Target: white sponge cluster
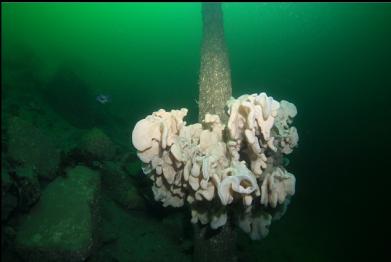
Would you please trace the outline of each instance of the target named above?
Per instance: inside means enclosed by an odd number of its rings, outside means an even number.
[[[229,119],[226,128],[217,115],[206,114],[202,124],[187,125],[183,120],[187,113],[187,109],[166,111],[161,109],[137,123],[132,133],[132,141],[140,159],[144,163],[143,170],[153,181],[152,189],[156,200],[162,202],[164,206],[181,207],[187,202],[191,209],[193,223],[209,224],[213,230],[224,225],[228,218],[228,207],[240,206],[238,217],[238,225],[254,239],[259,239],[267,235],[272,216],[264,211],[259,215],[253,215],[260,210],[269,208],[277,208],[278,205],[287,203],[286,199],[295,193],[295,177],[282,166],[283,154],[289,154],[299,141],[296,128],[290,126],[292,119],[297,113],[295,105],[285,101],[278,102],[264,94],[244,95],[236,99],[232,98],[227,102]]]

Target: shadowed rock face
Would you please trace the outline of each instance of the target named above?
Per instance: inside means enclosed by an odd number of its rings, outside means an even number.
[[[100,193],[100,179],[99,174],[84,166],[78,166],[67,172],[67,177],[59,177],[50,184],[42,193],[40,201],[32,208],[30,213],[23,218],[17,231],[15,245],[18,253],[29,261],[81,261],[87,258],[95,246],[95,233],[99,219],[98,197]]]
[[[1,174],[1,212],[2,222],[6,221],[8,218],[11,212],[16,208],[18,203],[16,202],[18,201],[17,197],[13,194],[11,194],[12,180],[6,168],[2,167]]]
[[[47,85],[44,92],[44,96],[47,102],[53,109],[55,111],[75,127],[82,128],[92,128],[96,122],[98,106],[93,93],[89,89],[86,83],[69,66],[61,66]]]
[[[14,161],[23,166],[32,168],[41,177],[52,179],[55,177],[60,160],[60,155],[54,143],[44,131],[37,128],[27,121],[19,117],[11,117],[7,123],[8,128],[7,132],[8,136],[8,156]]]
[[[145,209],[143,200],[139,194],[137,188],[132,184],[134,183],[128,175],[121,170],[120,166],[115,163],[116,162],[105,161],[101,172],[102,176],[102,184],[105,189],[112,199],[118,203],[122,207],[127,210],[141,210]]]

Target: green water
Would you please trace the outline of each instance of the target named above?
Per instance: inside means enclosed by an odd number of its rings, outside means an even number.
[[[272,224],[269,237],[260,242],[253,242],[241,235],[241,261],[350,261],[364,256],[373,257],[383,246],[382,237],[386,237],[381,223],[386,221],[384,201],[388,199],[386,158],[390,143],[389,137],[391,73],[391,5],[386,3],[239,3],[223,3],[225,37],[229,52],[234,96],[264,92],[278,100],[285,99],[297,105],[298,113],[294,123],[300,136],[299,146],[290,157],[289,170],[297,177],[296,191],[285,217]],[[51,3],[2,3],[2,117],[6,118],[13,114],[50,133],[60,151],[71,146],[74,137],[94,127],[101,128],[121,150],[134,152],[130,142],[130,133],[136,122],[161,108],[170,109],[189,108],[187,123],[195,123],[198,115],[198,83],[202,30],[201,3]],[[164,227],[174,222],[156,221],[146,227],[155,229],[157,236],[144,239],[141,233],[126,236],[114,249],[106,248],[106,253],[115,252],[130,261],[143,261],[158,243],[164,240]],[[125,219],[132,228],[144,221],[153,221],[153,214],[139,212]],[[36,116],[28,106],[32,101],[49,114]],[[171,255],[182,259],[180,244],[173,242]],[[100,94],[111,95],[111,101],[106,104],[99,104],[95,98]],[[170,256],[168,252],[157,247],[152,256]],[[131,246],[135,240],[140,248],[124,253],[126,243]],[[45,118],[53,120],[55,128],[44,127]],[[64,127],[73,132],[73,136],[67,136]],[[184,259],[190,261],[190,255],[183,255]],[[12,111],[16,106],[19,113]]]

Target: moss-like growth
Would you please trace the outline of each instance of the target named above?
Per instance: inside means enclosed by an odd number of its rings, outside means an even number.
[[[27,121],[19,117],[12,117],[7,121],[8,153],[9,157],[14,161],[26,167],[31,167],[41,177],[52,179],[55,177],[60,161],[60,154],[54,143],[50,138],[47,133],[31,124]]]
[[[221,3],[205,3],[202,5],[203,21],[203,39],[201,53],[201,65],[199,79],[199,121],[200,123],[207,113],[218,115],[223,122],[226,122],[227,118],[224,109],[226,101],[228,101],[232,94],[231,75],[229,59],[224,36],[223,17]]]
[[[43,191],[41,199],[23,219],[16,235],[16,243],[17,251],[23,256],[30,261],[80,261],[85,259],[90,253],[95,243],[94,236],[98,219],[99,208],[98,207],[98,199],[100,188],[100,179],[97,173],[84,166],[77,166],[69,171],[66,177],[59,177],[54,181]]]
[[[81,140],[81,147],[82,151],[90,156],[96,160],[109,160],[114,158],[116,151],[115,146],[111,140],[102,130],[97,128],[93,128],[84,135]]]
[[[144,201],[138,193],[137,188],[133,184],[132,180],[129,175],[122,171],[119,165],[114,162],[105,161],[101,172],[102,174],[102,182],[105,189],[113,200],[117,202],[121,206],[127,210],[144,209]]]

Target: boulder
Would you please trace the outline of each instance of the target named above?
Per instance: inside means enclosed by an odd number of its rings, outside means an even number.
[[[116,148],[111,140],[102,130],[97,128],[93,128],[84,134],[81,139],[81,150],[86,154],[91,157],[95,160],[110,160],[114,158],[116,153]]]
[[[60,154],[53,141],[44,131],[36,127],[29,122],[19,117],[10,117],[7,126],[8,145],[7,146],[9,158],[23,166],[33,168],[36,173],[41,177],[50,179],[54,179],[60,162]]]
[[[67,172],[65,177],[59,177],[49,184],[42,193],[41,199],[30,211],[26,216],[22,217],[21,222],[17,230],[15,241],[15,247],[18,254],[27,261],[80,261],[85,260],[96,246],[97,241],[96,236],[96,230],[99,225],[100,217],[99,206],[100,184],[100,178],[98,173],[84,166],[76,166]]]
[[[115,162],[105,161],[102,170],[102,183],[109,196],[121,206],[127,210],[144,209],[144,202],[143,198],[139,195],[138,191],[131,177],[124,172],[119,165],[118,166]]]

